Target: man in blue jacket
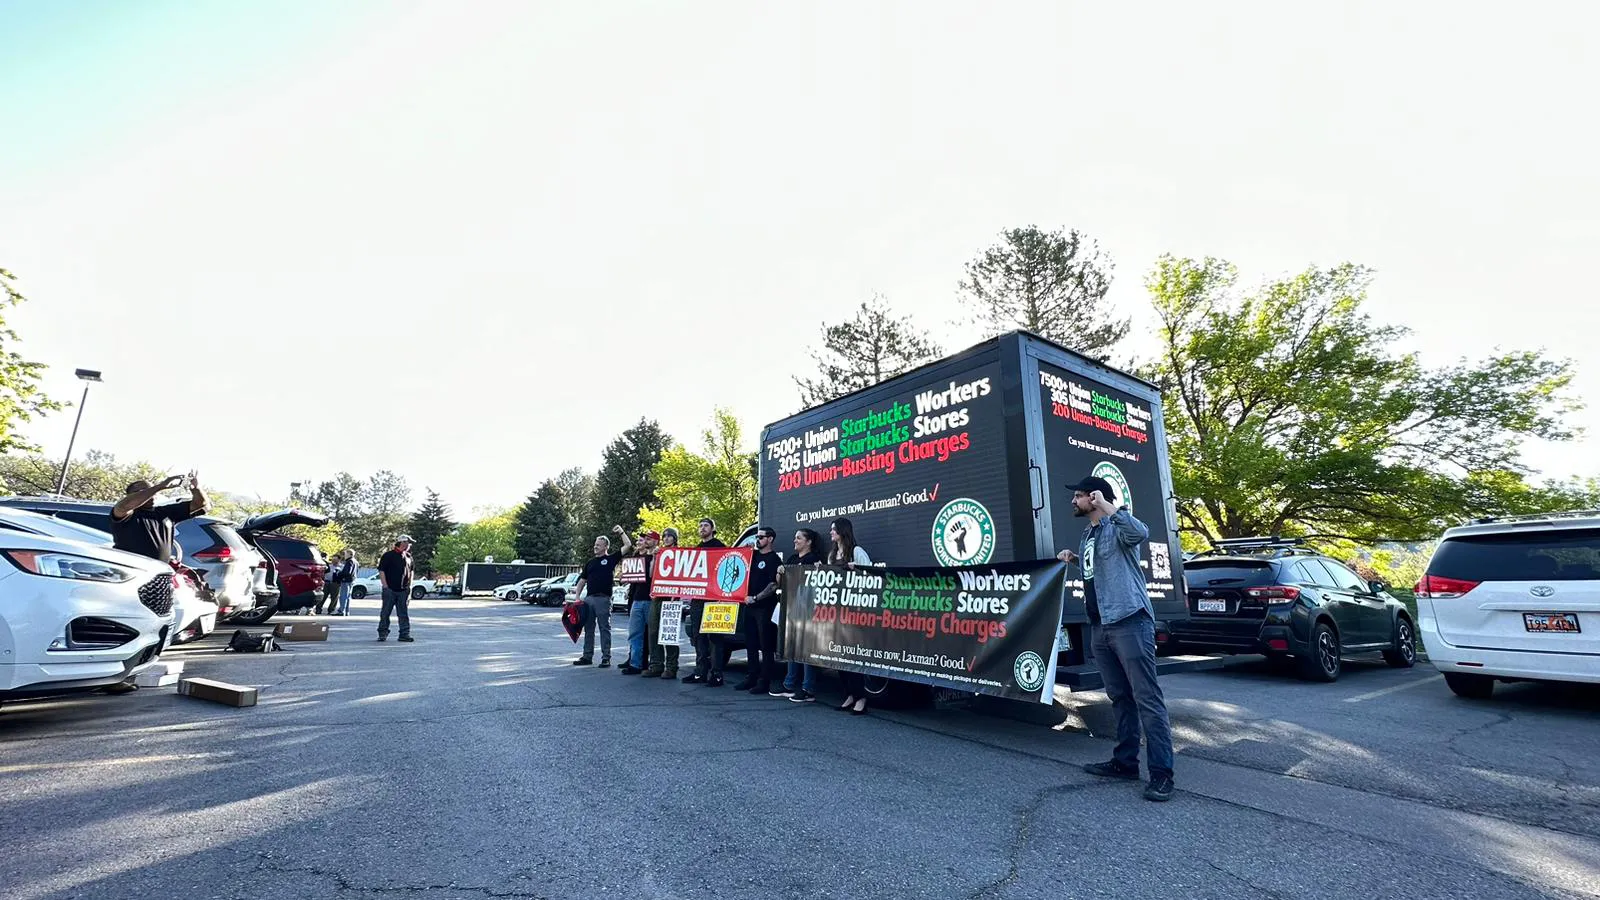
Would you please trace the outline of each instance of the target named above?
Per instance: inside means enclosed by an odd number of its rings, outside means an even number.
[[[1057,556],[1063,561],[1081,565],[1087,615],[1093,628],[1092,651],[1113,707],[1118,740],[1111,761],[1085,766],[1085,771],[1096,776],[1134,780],[1139,778],[1138,754],[1142,724],[1150,779],[1143,796],[1152,801],[1170,801],[1173,791],[1173,754],[1169,718],[1157,679],[1154,611],[1148,597],[1145,574],[1140,564],[1139,548],[1149,539],[1149,528],[1123,507],[1116,506],[1114,489],[1105,479],[1090,476],[1072,487],[1076,516],[1090,518],[1078,551],[1064,550]]]

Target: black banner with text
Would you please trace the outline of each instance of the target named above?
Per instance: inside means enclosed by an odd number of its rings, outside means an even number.
[[[1051,560],[949,568],[858,567],[785,568],[784,635],[785,654],[788,659],[826,668],[1034,702],[1052,703],[1055,671],[1054,647],[1060,621],[1066,565]]]

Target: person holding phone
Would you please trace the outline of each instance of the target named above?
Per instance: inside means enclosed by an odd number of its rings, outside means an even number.
[[[175,525],[205,512],[208,507],[208,499],[199,485],[197,473],[171,476],[154,485],[142,479],[127,485],[124,497],[114,507],[111,514],[113,545],[115,549],[133,553],[164,562],[170,561]],[[161,492],[186,487],[190,490],[190,499],[157,506],[154,501]]]
[[[1155,622],[1139,551],[1149,537],[1149,528],[1116,502],[1115,491],[1106,479],[1091,476],[1072,486],[1075,516],[1090,518],[1077,551],[1061,550],[1058,559],[1081,567],[1086,612],[1092,629],[1091,649],[1113,707],[1118,737],[1112,760],[1083,767],[1091,775],[1128,780],[1139,780],[1138,753],[1142,726],[1150,779],[1143,795],[1151,801],[1170,801],[1174,790],[1172,745],[1170,723],[1156,671]]]

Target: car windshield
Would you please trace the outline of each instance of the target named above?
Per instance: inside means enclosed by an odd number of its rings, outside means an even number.
[[[1274,581],[1272,563],[1263,560],[1218,559],[1214,560],[1196,559],[1184,565],[1184,577],[1189,586],[1209,587],[1232,587],[1265,585]]]
[[[52,537],[100,545],[107,545],[111,543],[111,537],[108,533],[51,516],[42,515],[18,509],[8,509],[3,514],[3,518],[15,522],[17,529],[37,532]]]
[[[1476,582],[1495,581],[1555,581],[1600,580],[1600,529],[1584,528],[1505,533],[1464,535],[1451,538],[1440,544],[1427,570],[1428,575]]]

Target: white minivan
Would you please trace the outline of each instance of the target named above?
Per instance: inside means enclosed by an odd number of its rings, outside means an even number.
[[[1416,590],[1420,633],[1429,657],[1456,695],[1479,699],[1490,697],[1496,681],[1530,680],[1600,683],[1600,510],[1480,520],[1445,532]]]

